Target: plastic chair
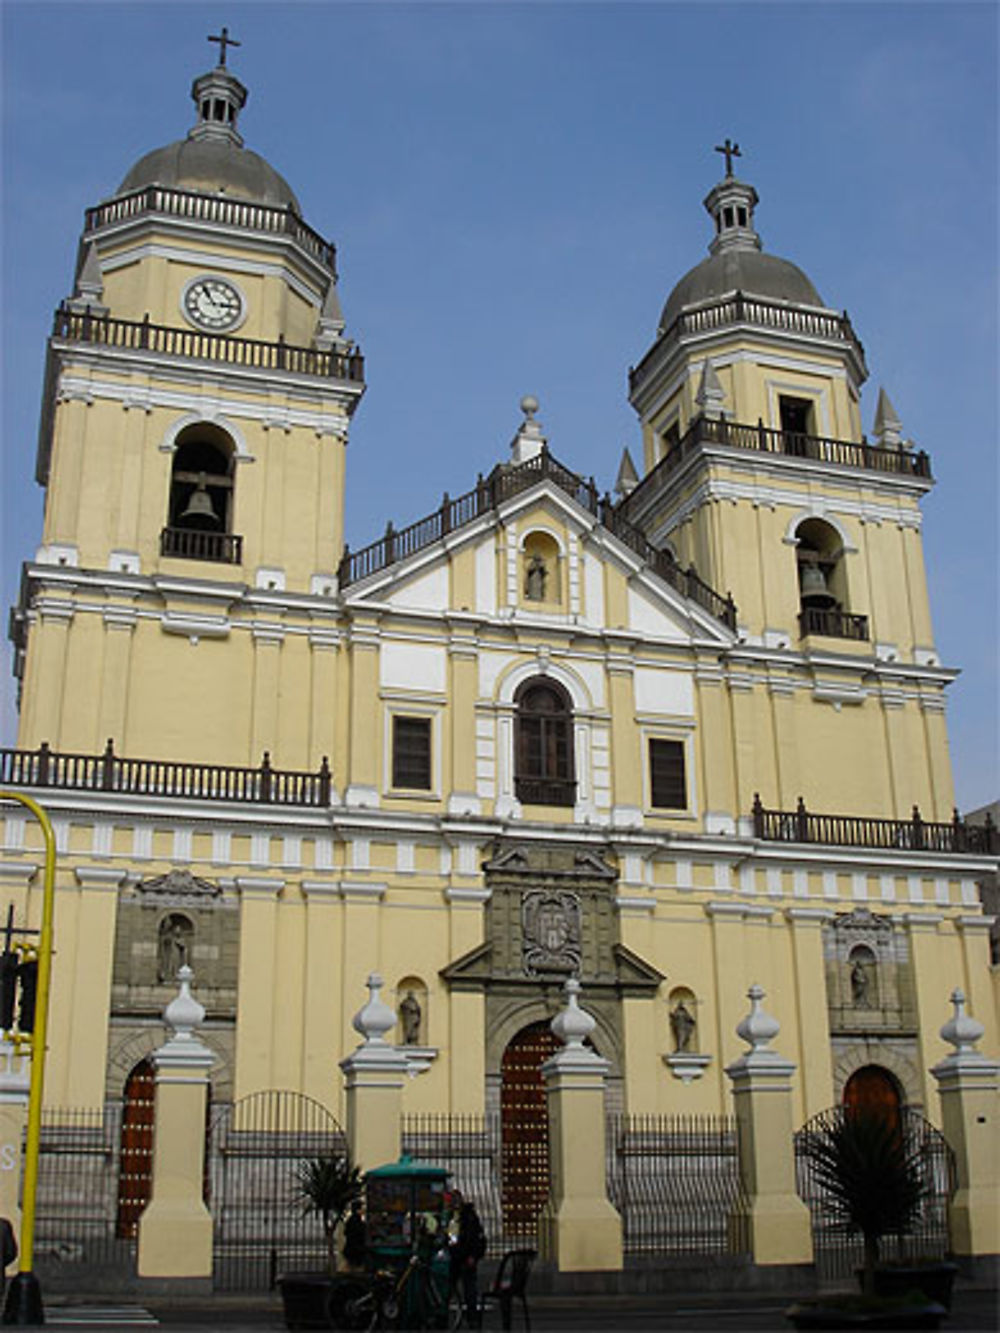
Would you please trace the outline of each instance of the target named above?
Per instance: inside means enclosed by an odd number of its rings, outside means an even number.
[[[483,1313],[492,1306],[499,1306],[503,1330],[510,1330],[512,1326],[512,1312],[514,1299],[519,1299],[522,1307],[525,1329],[530,1333],[530,1319],[526,1295],[528,1281],[533,1263],[537,1256],[536,1249],[527,1248],[508,1251],[504,1254],[491,1287],[481,1295],[480,1308]]]

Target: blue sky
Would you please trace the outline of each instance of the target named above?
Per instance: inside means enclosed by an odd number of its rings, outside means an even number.
[[[523,393],[535,393],[553,452],[577,470],[610,487],[624,443],[638,456],[636,422],[626,400],[626,372],[651,343],[663,301],[678,277],[705,255],[710,225],[700,201],[721,172],[713,146],[729,135],[744,147],[740,171],[762,196],[756,219],[766,248],[802,265],[830,306],[848,309],[871,368],[862,413],[870,429],[879,384],[888,389],[908,434],[929,451],[938,485],[924,505],[926,554],[938,647],[945,662],[964,671],[951,693],[949,723],[960,807],[970,809],[1000,795],[997,767],[997,8],[993,3],[607,4],[553,3],[50,3],[2,4],[3,144],[2,597],[15,600],[21,560],[35,551],[41,528],[41,494],[32,475],[45,342],[53,309],[69,291],[83,209],[112,193],[133,161],[150,148],[183,136],[191,123],[190,80],[215,62],[205,36],[225,23],[243,44],[230,61],[251,92],[241,125],[246,141],[291,180],[310,224],[337,243],[347,328],[366,351],[369,391],[356,419],[349,452],[347,538],[355,547],[436,507],[444,490],[459,494],[506,453]],[[2,742],[14,743],[13,691],[3,664]]]

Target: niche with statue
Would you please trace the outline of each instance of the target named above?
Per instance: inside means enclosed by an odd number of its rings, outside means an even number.
[[[686,1084],[700,1078],[711,1061],[711,1056],[702,1050],[697,998],[692,990],[685,986],[677,986],[670,991],[667,1002],[668,1051],[663,1057],[666,1064],[676,1078]]]
[[[437,1048],[430,1046],[428,1038],[429,1026],[429,994],[427,984],[419,976],[409,975],[401,978],[395,988],[394,1005],[397,1016],[396,1044],[406,1057],[408,1072],[411,1077],[426,1072],[438,1054]]]

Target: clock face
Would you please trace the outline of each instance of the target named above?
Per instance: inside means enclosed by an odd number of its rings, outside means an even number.
[[[183,312],[191,322],[200,327],[212,330],[224,330],[234,327],[241,321],[244,311],[243,297],[231,283],[222,279],[206,277],[193,281],[185,290],[182,302]]]

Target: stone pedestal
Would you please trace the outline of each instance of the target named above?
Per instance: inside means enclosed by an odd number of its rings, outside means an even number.
[[[154,1142],[151,1198],[139,1222],[138,1275],[155,1278],[210,1278],[212,1271],[212,1220],[203,1199],[207,1079],[215,1057],[194,1034],[204,1018],[204,1008],[190,995],[191,968],[179,969],[180,993],[165,1010],[164,1018],[173,1031],[173,1037],[152,1055],[156,1073]]]
[[[16,1233],[20,1233],[20,1191],[23,1166],[23,1146],[28,1107],[31,1062],[28,1046],[23,1047],[20,1054],[13,1042],[0,1041],[0,1215],[9,1219]]]
[[[579,983],[573,979],[566,983],[568,1005],[552,1022],[552,1030],[566,1045],[541,1066],[546,1086],[549,1122],[551,1183],[549,1200],[540,1219],[540,1246],[543,1258],[555,1263],[560,1272],[622,1269],[623,1263],[622,1220],[606,1195],[605,1086],[609,1063],[582,1043],[595,1026],[595,1020],[578,1006]]]
[[[769,1049],[769,1043],[779,1030],[779,1023],[760,1007],[765,992],[756,984],[750,988],[751,1012],[737,1027],[737,1033],[751,1048],[725,1070],[732,1082],[738,1136],[739,1168],[745,1195],[731,1222],[750,1251],[754,1263],[763,1266],[812,1264],[811,1216],[796,1191],[791,1084],[796,1065]]]
[[[956,1049],[930,1070],[937,1082],[941,1101],[943,1132],[955,1156],[958,1187],[950,1208],[951,1249],[956,1256],[1000,1255],[1000,1070],[1000,1065],[973,1048],[984,1032],[982,1024],[964,1013],[965,995],[958,988],[950,996],[955,1009],[952,1019],[941,1028],[941,1036]]]
[[[392,1009],[381,1000],[382,977],[374,973],[368,977],[369,1001],[354,1018],[353,1026],[364,1039],[352,1054],[339,1063],[345,1078],[347,1126],[346,1130],[351,1161],[366,1171],[397,1160],[400,1154],[402,1091],[408,1075],[408,1062],[405,1053],[385,1040],[385,1034],[395,1027],[397,1019]]]

